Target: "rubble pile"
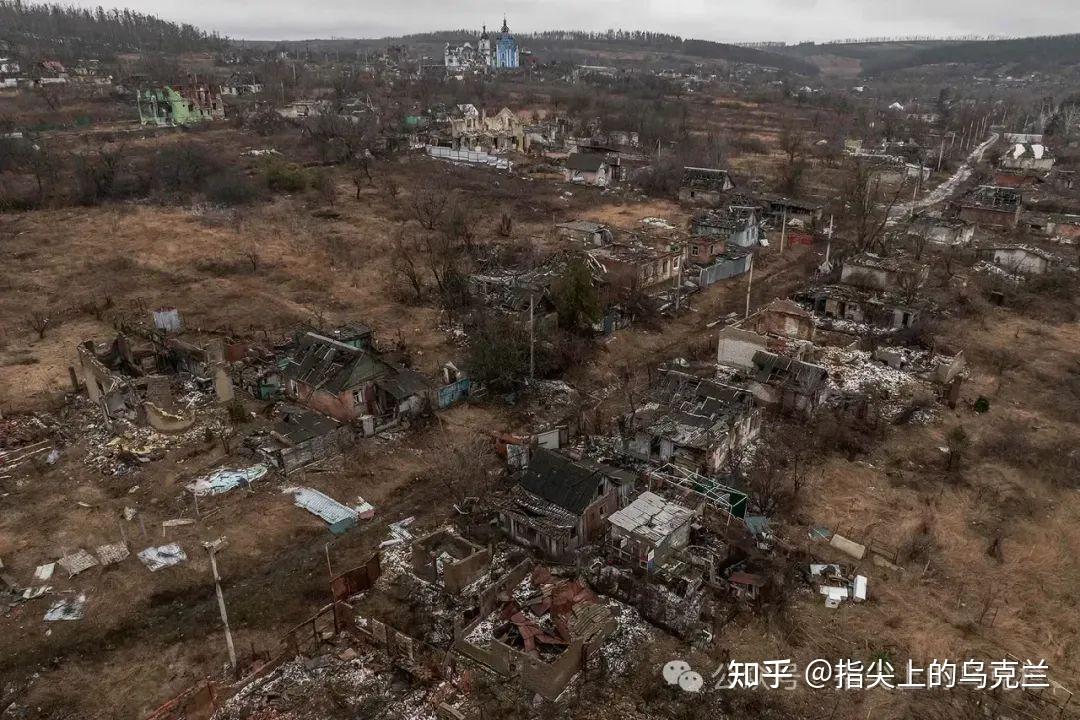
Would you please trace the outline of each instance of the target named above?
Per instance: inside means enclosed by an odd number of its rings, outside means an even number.
[[[359,717],[392,720],[437,720],[436,708],[428,699],[436,694],[429,688],[415,687],[409,679],[395,672],[391,664],[374,652],[357,655],[350,647],[333,654],[329,653],[306,659],[298,658],[286,663],[261,682],[252,682],[231,698],[215,716],[215,720],[236,720],[253,717],[273,717],[282,720],[317,720],[345,709]]]

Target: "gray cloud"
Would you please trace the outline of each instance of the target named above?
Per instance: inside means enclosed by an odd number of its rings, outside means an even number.
[[[1005,0],[751,0],[747,2],[728,0],[539,0],[506,0],[495,4],[478,0],[410,0],[407,4],[372,0],[289,0],[186,0],[130,0],[130,8],[214,30],[238,39],[299,39],[321,37],[377,37],[435,30],[500,25],[504,11],[513,31],[524,32],[552,29],[602,30],[615,28],[659,30],[688,37],[733,42],[765,40],[822,40],[869,36],[990,34],[1013,35],[1057,34],[1080,31],[1080,5],[1074,0],[1037,0],[1021,7]],[[101,4],[96,0],[75,0],[74,4],[91,7]]]

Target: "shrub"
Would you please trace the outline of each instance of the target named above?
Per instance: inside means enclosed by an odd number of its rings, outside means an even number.
[[[265,184],[271,191],[291,193],[300,192],[306,189],[310,183],[307,172],[297,165],[275,161],[270,161],[263,168],[262,173]]]
[[[257,201],[262,195],[261,189],[247,176],[232,170],[225,170],[214,175],[206,180],[204,191],[206,198],[213,203],[229,206],[245,205]]]
[[[740,136],[730,140],[730,147],[739,153],[748,154],[752,154],[765,155],[769,153],[769,147],[764,141],[758,138],[749,136]]]

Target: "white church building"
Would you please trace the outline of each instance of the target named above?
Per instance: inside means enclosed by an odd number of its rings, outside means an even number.
[[[447,43],[444,50],[444,62],[448,73],[471,70],[512,69],[520,67],[520,51],[515,39],[511,34],[505,17],[502,27],[498,35],[492,38],[486,29],[485,25],[476,45],[467,42],[462,45],[453,45]]]

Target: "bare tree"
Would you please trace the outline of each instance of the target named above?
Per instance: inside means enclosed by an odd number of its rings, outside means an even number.
[[[445,434],[432,444],[440,460],[434,472],[434,481],[445,486],[454,504],[460,508],[466,507],[469,498],[485,498],[490,492],[492,483],[489,472],[495,464],[494,446],[490,438],[480,435],[471,436],[463,443],[456,443]],[[452,448],[449,452],[445,451],[448,447]]]
[[[951,473],[957,473],[962,469],[966,453],[971,443],[970,438],[962,425],[958,425],[949,431],[946,437],[947,447],[948,448],[946,469]]]
[[[1023,361],[1021,356],[1010,348],[1006,347],[1001,347],[995,349],[992,353],[991,360],[996,379],[995,396],[1000,393],[1005,376],[1022,365]]]
[[[746,474],[747,486],[752,502],[761,514],[769,516],[794,510],[797,506],[807,479],[809,464],[815,450],[815,441],[811,431],[802,425],[771,431],[758,443],[759,449],[750,461],[750,466]],[[745,463],[740,457],[740,465]]]
[[[502,213],[497,231],[500,236],[505,237],[509,237],[512,235],[513,223],[512,217],[507,213]]]
[[[388,199],[392,201],[396,200],[400,193],[400,188],[396,180],[390,176],[383,177],[382,188],[384,193]]]
[[[786,162],[783,168],[781,180],[781,188],[782,192],[793,195],[798,194],[802,183],[802,178],[806,168],[806,164],[803,157],[806,147],[806,137],[802,129],[794,123],[786,123],[783,128],[779,137],[780,145],[786,157]]]
[[[909,229],[907,236],[911,246],[912,255],[915,262],[921,262],[922,257],[929,243],[929,237],[927,233],[919,232],[913,232]]]
[[[447,209],[449,202],[449,195],[444,191],[431,188],[424,188],[413,195],[411,205],[415,218],[425,230],[433,231],[438,227]]]
[[[417,302],[422,300],[425,289],[425,284],[422,270],[418,259],[423,250],[414,237],[410,236],[405,226],[403,225],[394,241],[391,252],[391,266],[394,273],[411,287]]]
[[[372,113],[364,113],[360,115],[343,115],[339,108],[328,107],[310,117],[304,124],[304,130],[315,144],[324,159],[336,162],[367,162],[379,144],[380,126],[377,117]]]
[[[250,243],[243,250],[242,255],[250,265],[251,271],[253,274],[258,272],[258,270],[261,258],[257,244]]]
[[[882,254],[888,254],[884,231],[891,212],[897,203],[903,186],[897,188],[895,193],[886,196],[880,177],[869,164],[860,159],[854,159],[848,165],[848,170],[843,187],[843,198],[852,227],[856,249],[861,252],[876,250]]]
[[[44,311],[39,310],[31,313],[28,319],[28,324],[37,334],[39,339],[43,339],[47,330],[51,325],[51,318],[49,314]]]

